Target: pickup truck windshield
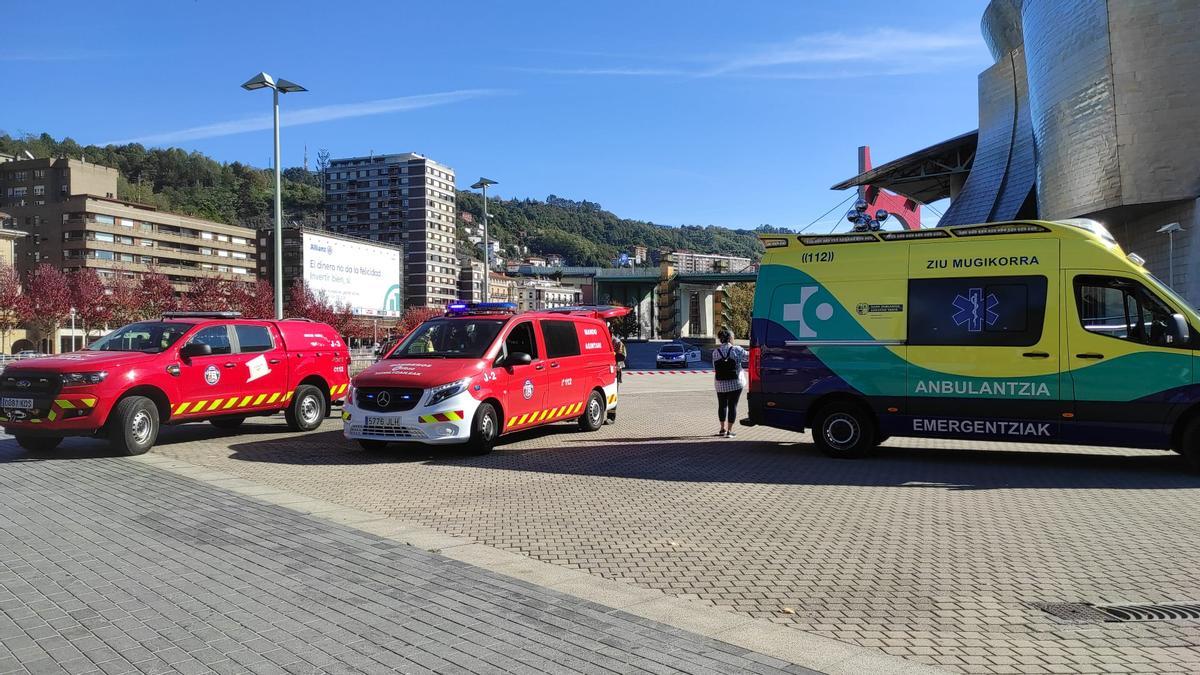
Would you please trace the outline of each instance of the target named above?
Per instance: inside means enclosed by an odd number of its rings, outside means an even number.
[[[191,326],[190,324],[162,322],[142,322],[128,325],[115,331],[91,344],[87,349],[99,351],[113,351],[159,353],[169,348],[183,336]]]
[[[505,322],[504,320],[441,319],[428,321],[420,326],[407,337],[400,346],[389,355],[388,359],[425,358],[463,358],[476,359],[481,358],[495,339]]]

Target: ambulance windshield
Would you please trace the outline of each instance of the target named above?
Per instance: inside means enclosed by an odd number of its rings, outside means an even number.
[[[505,322],[504,320],[486,319],[443,319],[428,321],[417,328],[389,355],[388,359],[425,358],[459,358],[476,359],[481,358],[495,339]]]

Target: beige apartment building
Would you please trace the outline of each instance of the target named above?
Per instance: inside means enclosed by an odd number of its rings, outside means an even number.
[[[116,198],[118,170],[74,159],[63,158],[10,161],[0,164],[0,209],[9,214],[9,227],[25,231],[28,235],[18,240],[15,253],[17,270],[23,273],[44,262],[66,269],[93,268],[102,278],[133,277],[153,269],[168,276],[177,291],[187,291],[195,280],[206,277],[251,281],[255,280],[257,243],[253,229],[171,213]]]
[[[582,289],[564,285],[553,281],[533,278],[525,278],[517,281],[514,288],[512,301],[516,303],[520,311],[535,311],[561,307],[576,306],[582,304]]]
[[[750,268],[753,263],[751,258],[718,254],[706,254],[689,251],[673,251],[669,255],[677,272],[684,273],[740,272]]]

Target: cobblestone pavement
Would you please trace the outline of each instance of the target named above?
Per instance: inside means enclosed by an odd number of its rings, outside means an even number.
[[[740,429],[737,439],[716,440],[709,380],[683,375],[658,381],[627,379],[618,423],[587,435],[564,425],[520,435],[485,458],[422,448],[369,453],[342,442],[339,423],[331,420],[317,433],[295,437],[276,420],[249,425],[236,437],[199,424],[167,431],[157,452],[296,492],[417,523],[546,561],[690,598],[913,660],[967,672],[1200,672],[1200,621],[1067,625],[1029,606],[1033,602],[1156,602],[1200,600],[1200,482],[1174,455],[1142,451],[894,439],[872,459],[842,462],[821,457],[804,436],[764,429]],[[78,440],[68,447],[97,447]]]
[[[288,673],[347,672],[528,673],[809,672],[778,660],[557,593],[405,545],[247,498],[130,459],[61,455],[26,456],[9,440],[0,443],[0,673]]]

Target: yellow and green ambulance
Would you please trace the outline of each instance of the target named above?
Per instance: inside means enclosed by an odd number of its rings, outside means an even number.
[[[1200,386],[1194,364],[1200,344],[1200,314],[1147,271],[1136,254],[1126,254],[1103,226],[1089,219],[1059,222],[1013,222],[904,231],[762,237],[766,252],[760,270],[753,312],[748,423],[813,433],[815,443],[831,456],[861,456],[890,435],[1175,449],[1200,468]]]

